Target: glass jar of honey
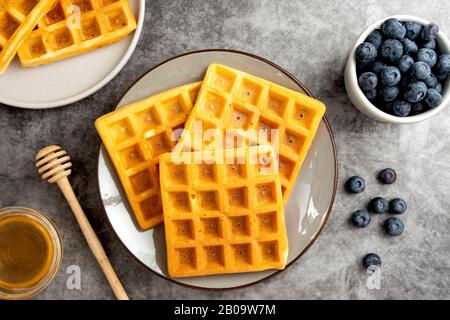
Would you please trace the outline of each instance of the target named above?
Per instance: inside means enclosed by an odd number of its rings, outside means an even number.
[[[62,256],[62,243],[61,238],[54,224],[43,214],[35,210],[19,207],[9,207],[0,210],[0,299],[24,299],[29,298],[45,289],[54,278],[61,264]]]

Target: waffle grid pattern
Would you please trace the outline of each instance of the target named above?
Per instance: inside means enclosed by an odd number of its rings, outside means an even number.
[[[163,216],[159,183],[159,159],[161,154],[171,151],[179,134],[174,130],[182,128],[189,112],[194,105],[201,82],[197,82],[169,90],[121,108],[96,120],[96,128],[109,155],[114,165],[137,221],[141,229],[145,230],[155,226],[163,221]]]
[[[186,131],[176,148],[177,152],[199,150],[196,145],[200,140],[203,150],[218,148],[216,143],[207,136],[195,137],[195,126],[201,123],[203,131],[215,128],[221,137],[225,137],[225,129],[230,136],[242,137],[243,145],[255,145],[254,137],[244,132],[252,128],[256,132],[266,132],[266,139],[262,138],[257,142],[268,141],[274,144],[278,141],[279,169],[284,200],[287,201],[301,167],[312,143],[321,120],[325,112],[325,105],[317,100],[268,81],[219,64],[212,64],[208,69],[196,103],[186,122]],[[271,136],[269,129],[278,129],[279,135]],[[237,139],[227,140],[235,142],[231,145],[223,144],[228,148],[236,146]]]
[[[4,72],[15,55],[23,41],[32,31],[39,21],[52,7],[57,0],[0,0],[0,75]]]
[[[23,66],[35,66],[49,63],[93,50],[113,43],[122,39],[136,28],[136,21],[128,0],[59,0],[53,8],[39,23],[37,29],[33,31],[20,48],[18,53]],[[76,16],[79,11],[79,17]]]
[[[160,160],[161,188],[163,202],[169,275],[176,277],[184,277],[214,274],[260,271],[270,269],[284,269],[286,263],[288,248],[284,215],[284,207],[275,152],[270,145],[213,152],[214,156],[205,151],[201,156],[204,161],[194,161],[200,152],[185,153],[184,156],[191,160],[178,164],[174,162],[170,153],[164,154]],[[214,161],[214,159],[226,159],[227,161]],[[250,157],[256,160],[251,163]]]

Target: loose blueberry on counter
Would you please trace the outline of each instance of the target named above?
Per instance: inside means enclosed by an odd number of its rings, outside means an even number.
[[[381,97],[384,102],[391,102],[396,100],[399,95],[400,91],[398,87],[397,86],[393,86],[391,87],[385,87],[381,89]]]
[[[426,98],[425,99],[426,104],[431,108],[439,107],[438,106],[442,104],[443,98],[442,96],[437,90],[433,89],[428,89]]]
[[[406,38],[400,41],[402,42],[404,48],[403,53],[407,55],[413,55],[417,53],[418,52],[418,48],[417,44],[413,41],[409,39]]]
[[[404,95],[405,99],[409,102],[414,103],[421,101],[426,98],[428,88],[426,84],[425,83],[420,81],[415,81],[417,82],[412,82],[405,90]]]
[[[372,43],[364,42],[357,47],[356,54],[356,58],[358,62],[365,64],[367,64],[375,60],[377,56],[377,50],[375,46]]]
[[[439,27],[435,23],[431,23],[423,27],[421,34],[421,38],[426,41],[430,41],[436,39],[437,36],[439,32]]]
[[[435,51],[431,49],[423,48],[417,52],[417,60],[420,61],[427,63],[432,69],[437,62],[437,55]]]
[[[407,204],[406,201],[400,198],[396,198],[392,200],[391,200],[389,204],[389,212],[393,214],[401,214],[405,212],[407,208]]]
[[[365,42],[371,43],[376,47],[377,51],[381,45],[383,41],[383,36],[382,32],[378,29],[370,33],[368,37],[366,38]]]
[[[448,76],[450,73],[450,54],[444,54],[440,56],[436,65],[436,70],[438,74]]]
[[[382,72],[381,71],[380,78],[382,82],[385,86],[394,86],[396,85],[400,82],[401,78],[401,74],[399,69],[395,67],[391,66],[387,66]]]
[[[380,172],[378,176],[379,180],[385,184],[393,184],[396,180],[397,179],[397,175],[395,170],[391,168],[385,168]]]
[[[379,267],[382,265],[381,259],[377,254],[373,253],[368,253],[363,259],[363,265],[365,269],[367,269],[372,266]]]
[[[389,202],[385,199],[381,197],[377,197],[373,199],[372,199],[369,204],[369,209],[373,212],[379,214],[385,213],[388,212],[389,206]]]
[[[414,63],[414,59],[411,56],[407,55],[403,55],[397,62],[398,69],[403,73],[406,73]]]
[[[434,40],[428,41],[422,41],[420,44],[421,48],[426,48],[434,50],[436,49],[436,40],[432,39]]]
[[[367,72],[363,73],[359,76],[358,81],[360,88],[364,91],[370,91],[376,88],[378,84],[378,78],[376,74],[371,72]]]
[[[422,100],[421,102],[415,103],[412,104],[411,116],[412,115],[417,115],[422,113],[428,110],[428,108],[424,102]]]
[[[363,178],[358,176],[353,176],[349,178],[346,184],[346,187],[349,192],[357,194],[363,192],[365,189],[365,182]]]
[[[380,61],[374,61],[371,65],[370,70],[371,72],[376,74],[378,77],[381,73],[387,66],[384,62]]]
[[[406,30],[406,37],[411,40],[416,40],[421,34],[423,27],[420,23],[415,22],[411,21],[408,21],[404,23],[404,26]]]
[[[385,221],[384,225],[386,233],[390,236],[394,237],[399,236],[403,233],[404,229],[404,225],[402,221],[399,219],[395,217],[394,218],[390,218]]]
[[[364,228],[368,226],[371,220],[371,219],[370,215],[368,211],[364,209],[362,209],[355,211],[352,215],[351,220],[354,225],[360,228]]]
[[[367,99],[371,101],[376,99],[376,98],[378,94],[377,89],[372,89],[374,90],[364,91],[363,92]]]
[[[430,77],[431,73],[431,69],[429,65],[424,62],[419,61],[419,62],[414,63],[411,67],[410,72],[411,76],[415,79],[421,81],[425,80]]]
[[[386,59],[387,61],[392,63],[393,62],[397,61],[403,54],[404,50],[403,45],[399,40],[391,39],[387,39],[381,46],[380,53],[382,58]]]
[[[398,21],[400,20],[393,18],[391,18],[387,20],[382,24],[381,29],[383,33],[387,38],[400,40],[404,38],[406,34],[406,28]]]
[[[393,109],[392,111],[393,115],[400,117],[405,117],[409,115],[412,107],[410,103],[402,100],[398,100],[394,102]]]

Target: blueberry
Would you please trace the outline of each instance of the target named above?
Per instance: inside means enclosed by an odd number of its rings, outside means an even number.
[[[435,75],[439,82],[445,82],[447,79],[449,75],[444,73],[436,73]]]
[[[417,61],[421,61],[427,63],[431,68],[436,64],[437,60],[437,55],[435,51],[431,49],[423,48],[417,52]]]
[[[383,35],[379,29],[375,30],[371,33],[369,35],[366,39],[365,42],[368,42],[373,44],[376,48],[378,50],[381,45],[383,41]]]
[[[398,60],[403,54],[403,45],[400,41],[393,39],[387,39],[381,46],[380,53],[383,58],[390,62],[394,62]]]
[[[387,200],[383,198],[379,197],[375,197],[377,198],[372,199],[369,204],[369,209],[373,212],[379,214],[385,213],[387,212],[389,208],[389,204]]]
[[[435,74],[431,74],[428,78],[424,80],[424,81],[428,88],[435,88],[437,86],[438,82],[437,78],[435,78],[437,77],[433,75]]]
[[[398,69],[403,73],[406,73],[414,63],[414,59],[410,56],[406,55],[403,55],[397,62]]]
[[[403,48],[403,53],[407,55],[413,55],[417,53],[418,52],[418,48],[417,44],[413,41],[409,39],[405,38],[406,39],[401,40],[404,50]]]
[[[404,23],[404,26],[406,30],[406,37],[409,39],[413,40],[417,39],[420,35],[423,28],[423,26],[419,23],[411,21],[409,21]]]
[[[381,73],[387,66],[384,62],[380,61],[374,61],[371,65],[370,70],[371,72],[376,74],[378,77]]]
[[[363,92],[367,99],[371,101],[376,99],[376,98],[378,94],[377,89],[372,89],[374,90],[364,91]]]
[[[385,230],[387,234],[393,237],[399,236],[403,233],[404,229],[404,225],[402,221],[399,219],[395,217],[394,217],[386,220],[384,224]]]
[[[385,86],[394,86],[400,82],[401,78],[401,74],[399,69],[395,67],[391,66],[387,66],[381,73],[380,76],[381,80]]]
[[[383,23],[381,27],[383,33],[387,38],[396,39],[400,40],[404,38],[406,34],[406,29],[398,20],[394,18],[390,18]]]
[[[436,91],[442,95],[443,89],[443,87],[441,83],[437,82],[436,86],[434,88]]]
[[[436,65],[436,69],[437,73],[443,75],[445,74],[446,75],[450,74],[450,54],[444,54],[440,56]]]
[[[434,40],[428,41],[422,41],[420,44],[421,48],[426,48],[434,50],[436,49],[436,40],[432,39]]]
[[[410,73],[412,77],[420,81],[422,81],[430,77],[431,73],[431,69],[429,65],[423,62],[420,61],[415,63],[411,66]]]
[[[406,201],[400,198],[396,198],[392,200],[391,200],[389,204],[389,212],[393,214],[401,214],[405,212],[407,208],[407,204]]]
[[[417,82],[413,82],[405,89],[404,94],[405,99],[409,102],[414,103],[421,101],[426,97],[428,88],[426,84],[425,83],[420,81],[415,81]]]
[[[363,209],[355,211],[352,215],[351,220],[354,225],[360,228],[364,228],[368,226],[371,220],[371,219],[370,215],[368,211],[364,209]]]
[[[368,253],[363,259],[363,265],[365,269],[369,269],[368,268],[373,266],[378,267],[380,267],[382,263],[381,260],[381,259],[377,254],[373,253]]]
[[[412,108],[411,115],[415,115],[420,114],[426,111],[427,111],[428,107],[426,105],[423,101],[415,103],[412,104]]]
[[[372,43],[364,42],[357,47],[356,54],[356,58],[358,62],[366,64],[371,62],[375,60],[377,56],[377,50],[375,46]]]
[[[438,25],[434,24],[435,23],[431,23],[423,27],[421,34],[422,39],[426,41],[430,41],[436,39],[438,32],[439,34],[439,29]]]
[[[350,177],[346,184],[346,187],[349,192],[357,194],[363,192],[365,189],[365,182],[363,178],[358,176],[353,176],[351,177]]]
[[[397,177],[396,171],[394,169],[390,168],[386,168],[381,171],[378,176],[379,180],[385,184],[392,184],[396,181]]]
[[[393,86],[391,87],[386,87],[382,88],[380,93],[381,95],[382,100],[386,102],[391,102],[395,100],[398,96],[400,92],[399,88],[397,86]]]
[[[358,81],[360,88],[364,91],[368,91],[372,90],[376,88],[378,83],[378,78],[376,74],[371,72],[365,72],[359,76]]]
[[[394,102],[393,109],[392,111],[393,115],[400,117],[405,117],[409,115],[412,107],[410,103],[402,100],[398,100]]]
[[[428,89],[427,94],[425,100],[426,104],[431,108],[434,108],[439,106],[442,102],[443,98],[442,96],[437,90],[433,89]]]

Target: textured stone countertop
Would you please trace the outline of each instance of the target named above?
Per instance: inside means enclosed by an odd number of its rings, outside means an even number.
[[[55,187],[45,183],[37,176],[33,161],[36,150],[48,144],[61,144],[71,155],[76,166],[72,179],[78,197],[126,289],[132,299],[341,299],[450,298],[450,107],[430,120],[418,124],[403,126],[384,124],[366,118],[353,107],[346,94],[343,82],[343,72],[348,52],[359,34],[370,24],[391,14],[410,14],[436,21],[446,33],[450,35],[450,5],[444,1],[401,0],[339,1],[240,1],[208,1],[155,0],[147,2],[145,27],[137,48],[126,67],[112,82],[91,97],[63,108],[39,111],[23,110],[0,105],[0,207],[20,205],[42,210],[47,213],[61,229],[65,248],[63,264],[54,282],[36,299],[110,299],[114,298],[65,201]],[[96,171],[99,140],[94,128],[94,120],[112,109],[126,89],[149,68],[166,59],[181,53],[204,48],[229,48],[251,52],[266,58],[285,68],[305,83],[316,96],[328,105],[327,116],[334,131],[339,157],[339,188],[332,215],[318,240],[300,260],[285,272],[252,287],[233,291],[217,292],[200,291],[179,286],[156,276],[134,260],[113,233],[102,210],[96,189]],[[398,239],[387,238],[378,230],[382,219],[376,217],[368,229],[361,231],[349,226],[348,219],[352,211],[377,195],[405,197],[410,208],[403,218],[406,226],[406,233]],[[366,286],[367,277],[360,265],[361,256],[375,249],[383,259],[381,290],[369,290]],[[342,182],[352,174],[359,174],[365,177],[369,187],[363,195],[349,196],[343,191]],[[387,166],[397,168],[399,181],[392,186],[384,187],[374,181],[377,171]],[[81,269],[81,290],[68,290],[66,268],[77,264]]]

